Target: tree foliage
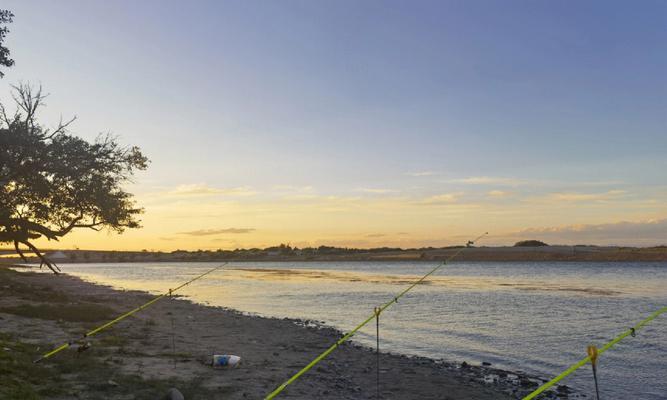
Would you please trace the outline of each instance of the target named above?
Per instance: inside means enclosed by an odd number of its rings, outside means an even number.
[[[4,106],[0,104],[0,243],[12,243],[20,256],[25,260],[19,245],[28,246],[52,271],[57,272],[57,266],[45,258],[31,242],[36,239],[43,238],[56,241],[78,227],[99,230],[106,228],[121,233],[127,228],[139,227],[138,215],[143,211],[135,205],[131,194],[123,190],[122,185],[130,180],[134,171],[146,169],[148,160],[137,147],[124,147],[111,135],[101,135],[92,143],[68,133],[67,127],[74,121],[61,122],[52,130],[39,124],[36,118],[39,108],[43,105],[45,96],[40,88],[34,89],[28,85],[13,86],[13,98],[17,106],[14,113],[8,113]]]
[[[7,10],[0,10],[0,66],[10,67],[14,64],[14,60],[10,59],[10,53],[9,49],[3,46],[4,40],[6,36],[9,31],[5,25],[12,22],[14,17],[13,13]],[[0,78],[4,77],[4,73],[0,71]]]
[[[524,240],[518,242],[514,244],[514,247],[539,247],[548,246],[548,244],[538,240]]]

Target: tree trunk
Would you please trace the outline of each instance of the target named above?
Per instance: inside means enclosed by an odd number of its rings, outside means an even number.
[[[60,270],[56,264],[49,261],[41,254],[37,248],[27,241],[23,241],[22,243],[29,247],[40,259],[42,263],[46,265],[49,269],[51,269],[54,274],[59,274]]]
[[[14,246],[16,251],[19,255],[23,261],[23,262],[27,263],[28,262],[27,259],[22,251],[20,250],[18,241],[14,241]]]

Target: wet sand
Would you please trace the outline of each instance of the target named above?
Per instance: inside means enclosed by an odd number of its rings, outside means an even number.
[[[33,375],[44,375],[38,380],[11,374],[0,379],[10,379],[16,385],[32,385],[39,398],[68,399],[160,399],[171,386],[182,391],[186,399],[261,399],[339,338],[340,332],[308,321],[257,317],[222,308],[199,305],[183,299],[175,298],[161,301],[88,340],[93,346],[82,354],[70,349],[37,365]],[[78,337],[84,332],[155,297],[143,292],[118,290],[85,282],[73,276],[15,272],[0,267],[0,333],[5,336],[0,352],[25,360]],[[380,386],[382,399],[518,399],[537,386],[539,380],[487,366],[458,365],[439,360],[382,353],[380,359]],[[276,398],[309,399],[376,399],[376,357],[373,350],[347,342]],[[236,369],[213,369],[207,363],[213,354],[235,354],[243,359]],[[543,398],[566,398],[567,388]]]

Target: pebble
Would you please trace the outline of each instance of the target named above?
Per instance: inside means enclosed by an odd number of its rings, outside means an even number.
[[[559,392],[565,393],[569,393],[571,391],[569,387],[566,385],[558,385],[556,390]]]
[[[171,388],[167,393],[163,399],[166,400],[185,400],[184,396],[179,390],[175,388]]]
[[[538,384],[526,378],[521,378],[520,381],[520,385],[523,387],[534,387],[538,386]]]

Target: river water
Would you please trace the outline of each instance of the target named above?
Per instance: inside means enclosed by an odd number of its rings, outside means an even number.
[[[531,263],[459,262],[446,266],[381,315],[381,347],[387,351],[469,363],[491,362],[495,367],[551,378],[586,355],[588,344],[602,345],[658,309],[667,305],[667,263],[613,263],[543,262]],[[373,313],[373,308],[391,299],[414,279],[430,270],[436,264],[421,262],[235,262],[178,292],[194,301],[265,316],[310,319],[347,331]],[[667,399],[667,314],[663,314],[639,332],[635,338],[629,337],[600,357],[598,371],[602,399]],[[160,293],[216,265],[212,263],[115,263],[111,264],[64,264],[63,271],[88,280],[126,289],[136,289]],[[562,382],[594,398],[590,366],[585,366]],[[371,323],[354,337],[356,341],[370,346],[375,344],[375,324]]]

